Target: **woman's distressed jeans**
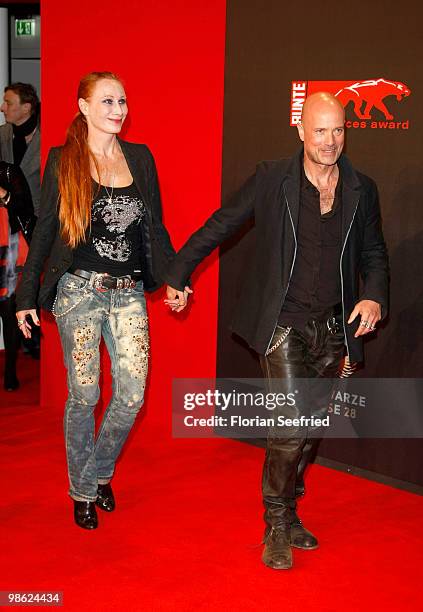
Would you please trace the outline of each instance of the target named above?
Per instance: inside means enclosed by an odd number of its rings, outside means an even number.
[[[147,315],[142,280],[132,289],[120,289],[100,290],[90,287],[89,281],[66,272],[59,282],[57,297],[54,309],[60,334],[67,371],[68,397],[65,408],[64,427],[70,488],[69,493],[74,500],[94,501],[97,496],[98,483],[106,483],[112,478],[116,461],[132,427],[143,402],[148,366],[149,340]],[[113,391],[111,400],[104,414],[97,436],[95,432],[94,410],[99,398],[100,353],[98,347],[103,336],[111,361]]]

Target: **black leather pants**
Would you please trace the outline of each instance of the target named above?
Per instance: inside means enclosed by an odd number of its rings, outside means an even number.
[[[289,379],[295,385],[294,379],[303,378],[331,378],[335,376],[344,353],[344,335],[342,329],[331,334],[326,318],[322,320],[313,319],[308,322],[304,331],[292,329],[277,349],[268,355],[260,357],[261,366],[270,390],[272,386],[272,379],[285,379],[289,389]],[[295,508],[295,497],[304,493],[304,472],[310,460],[314,459],[321,438],[307,437],[307,431],[296,431],[292,437],[285,432],[285,437],[278,436],[276,431],[269,432],[262,478],[262,490],[267,514],[266,521],[273,525],[271,506],[278,514],[278,507],[288,501],[291,506]],[[323,417],[327,409],[328,397],[326,392],[325,397],[317,398],[313,396],[313,403],[317,404],[309,411]],[[270,346],[274,346],[288,328],[278,326],[276,330]],[[300,416],[294,407],[291,417]],[[327,392],[330,392],[330,381],[328,380]]]

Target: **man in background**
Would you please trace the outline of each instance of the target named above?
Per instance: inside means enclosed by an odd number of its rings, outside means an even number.
[[[40,147],[39,100],[35,88],[30,84],[17,82],[7,86],[4,91],[3,102],[0,107],[1,112],[3,112],[6,123],[0,127],[0,160],[20,166],[30,188],[32,197],[35,215],[38,216],[40,197]]]

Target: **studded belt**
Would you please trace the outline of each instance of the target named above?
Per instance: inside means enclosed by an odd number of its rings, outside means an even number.
[[[86,279],[90,281],[90,286],[100,290],[133,288],[141,277],[140,275],[127,275],[119,277],[112,276],[107,273],[97,273],[97,272],[71,268],[69,272],[74,275]]]

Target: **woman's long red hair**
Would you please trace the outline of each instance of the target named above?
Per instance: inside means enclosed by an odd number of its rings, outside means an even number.
[[[84,115],[79,111],[68,128],[65,144],[62,149],[58,169],[58,182],[60,198],[59,203],[59,217],[62,240],[73,249],[86,238],[86,231],[90,224],[92,199],[94,195],[90,167],[90,159],[94,163],[98,176],[100,176],[98,163],[88,145],[88,126]],[[92,93],[94,87],[99,80],[108,79],[122,82],[116,75],[110,72],[91,72],[81,79],[78,90],[78,98],[88,99]]]

